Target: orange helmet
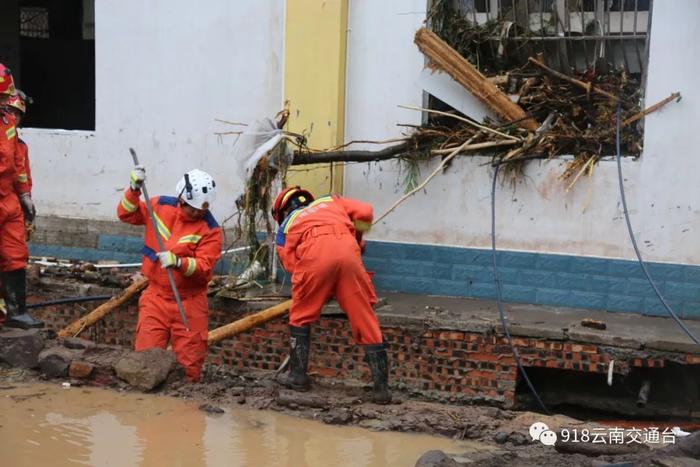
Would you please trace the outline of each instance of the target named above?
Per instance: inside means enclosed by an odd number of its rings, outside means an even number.
[[[298,186],[290,187],[280,192],[275,201],[273,206],[272,213],[273,218],[280,224],[284,221],[283,213],[289,208],[294,209],[310,204],[314,199],[313,195],[308,191],[303,189]]]
[[[0,94],[12,95],[15,94],[15,90],[14,83],[10,70],[4,65],[0,63]]]
[[[18,110],[22,115],[26,115],[26,107],[27,101],[31,102],[31,100],[25,93],[20,90],[16,90],[16,93],[10,97],[6,104],[7,106],[12,107]]]

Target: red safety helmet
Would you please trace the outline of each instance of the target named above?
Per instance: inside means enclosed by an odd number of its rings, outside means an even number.
[[[0,63],[0,94],[12,95],[15,94],[15,88],[13,78],[11,73],[9,69],[4,65]]]
[[[284,221],[283,213],[289,208],[293,209],[310,204],[314,199],[313,195],[308,191],[303,189],[298,186],[290,187],[280,192],[275,201],[273,206],[272,213],[273,218],[280,224]]]
[[[26,115],[26,106],[27,100],[31,101],[25,93],[20,90],[16,90],[16,93],[10,97],[10,98],[6,103],[7,106],[12,107],[18,110],[22,115]]]

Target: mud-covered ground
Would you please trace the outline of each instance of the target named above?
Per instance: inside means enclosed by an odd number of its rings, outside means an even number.
[[[285,389],[278,384],[274,372],[238,372],[218,367],[206,366],[201,383],[187,383],[175,375],[154,391],[165,395],[197,401],[201,410],[216,412],[234,407],[242,407],[277,411],[334,425],[355,425],[375,430],[421,433],[474,441],[483,448],[479,452],[466,454],[453,453],[441,460],[439,455],[419,465],[424,466],[454,466],[478,464],[482,466],[597,466],[612,465],[669,466],[700,466],[700,433],[684,439],[682,444],[691,446],[682,452],[678,444],[665,448],[655,444],[651,450],[647,445],[607,446],[616,449],[619,455],[606,454],[606,446],[586,445],[547,446],[529,437],[529,427],[536,422],[544,422],[554,433],[563,428],[590,430],[599,425],[560,415],[549,416],[536,413],[507,410],[486,406],[449,405],[420,400],[400,392],[394,392],[395,403],[384,406],[371,403],[369,384],[348,385],[315,376],[311,391],[300,393]],[[71,379],[67,377],[52,380],[59,384],[68,382],[72,385],[100,385],[123,391],[136,391],[127,384],[103,370],[91,379]],[[0,389],[15,382],[46,381],[46,376],[37,371],[12,368],[0,365]],[[112,363],[118,354],[127,350],[111,347],[100,357]],[[574,452],[564,453],[559,451],[566,448],[570,451],[588,450],[593,456]]]
[[[349,386],[316,377],[310,392],[300,393],[283,388],[276,381],[273,372],[249,373],[238,373],[208,368],[200,384],[174,383],[163,389],[164,394],[199,400],[211,406],[202,409],[214,410],[234,405],[242,405],[253,408],[273,410],[337,425],[356,425],[375,430],[387,430],[403,432],[416,432],[476,441],[485,446],[480,453],[451,456],[453,462],[429,463],[424,465],[468,465],[477,463],[481,466],[599,466],[629,462],[637,465],[700,466],[700,461],[687,458],[681,461],[669,460],[670,454],[657,447],[653,450],[630,446],[627,453],[620,455],[589,456],[575,453],[560,453],[555,448],[532,440],[528,430],[534,422],[544,422],[553,432],[565,428],[583,430],[601,426],[561,415],[548,416],[532,412],[506,410],[495,407],[479,406],[449,405],[419,400],[394,391],[395,403],[385,406],[370,403],[371,386]]]

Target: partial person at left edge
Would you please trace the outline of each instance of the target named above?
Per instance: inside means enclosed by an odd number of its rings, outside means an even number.
[[[6,311],[4,326],[26,329],[43,327],[45,323],[32,317],[26,308],[26,269],[28,258],[27,236],[36,215],[36,210],[31,197],[32,182],[29,173],[28,151],[26,144],[20,141],[17,128],[26,110],[26,102],[23,95],[15,88],[11,71],[0,63],[0,256],[0,276]]]

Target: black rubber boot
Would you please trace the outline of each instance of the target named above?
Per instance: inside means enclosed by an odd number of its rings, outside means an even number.
[[[388,386],[388,358],[385,344],[364,345],[366,355],[365,359],[370,368],[374,385],[373,392],[373,402],[380,404],[388,404],[392,401]]]
[[[308,391],[310,388],[310,380],[307,374],[308,363],[310,342],[310,327],[306,326],[300,327],[290,326],[290,349],[289,372],[281,377],[280,382],[286,387],[298,391]]]
[[[26,310],[26,273],[25,269],[18,270],[2,273],[2,282],[4,290],[5,299],[7,314],[5,322],[6,327],[26,329],[44,327],[44,323],[32,317]]]

